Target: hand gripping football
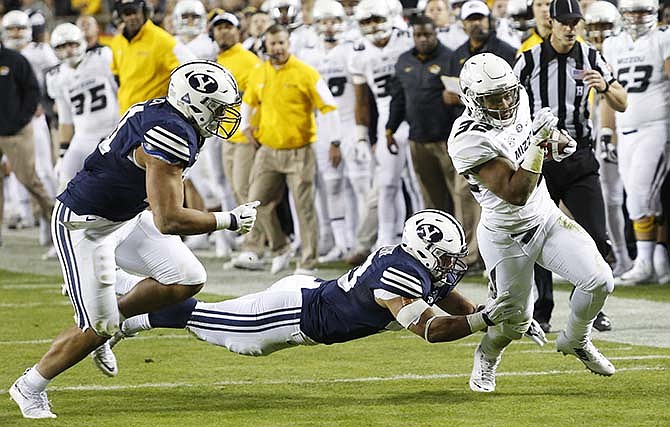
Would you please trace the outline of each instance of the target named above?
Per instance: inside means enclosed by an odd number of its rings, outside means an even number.
[[[539,143],[540,147],[545,148],[546,152],[545,156],[545,160],[551,160],[559,162],[573,154],[576,151],[577,145],[576,141],[564,130],[560,130],[553,128],[550,135],[545,141]]]

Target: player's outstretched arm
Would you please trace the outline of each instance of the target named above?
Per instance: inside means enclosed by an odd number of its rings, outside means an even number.
[[[228,229],[242,233],[248,232],[253,226],[256,216],[256,207],[260,202],[253,202],[242,205],[229,212],[221,212],[209,213],[183,207],[183,197],[182,166],[170,164],[147,154],[142,147],[137,147],[134,158],[146,169],[146,186],[148,201],[153,213],[155,225],[162,234],[189,235],[206,233],[221,229]]]
[[[399,323],[404,327],[429,342],[439,342],[454,341],[502,322],[512,316],[520,313],[519,308],[515,307],[510,300],[509,293],[501,294],[497,299],[491,301],[481,310],[471,314],[453,316],[436,314],[428,304],[421,299],[414,299],[399,297],[386,300],[376,299],[379,304],[389,309]]]

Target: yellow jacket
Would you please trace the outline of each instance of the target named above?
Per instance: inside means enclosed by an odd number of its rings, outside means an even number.
[[[285,64],[277,68],[267,61],[251,72],[243,101],[253,108],[257,108],[260,113],[258,136],[259,142],[274,149],[290,149],[299,148],[316,141],[316,127],[314,111],[318,110],[325,113],[336,109],[336,103],[323,79],[315,69],[291,55]]]
[[[257,56],[243,47],[239,42],[227,50],[220,53],[217,58],[217,62],[230,71],[236,80],[241,93],[245,93],[249,77],[253,69],[261,65],[261,61]],[[240,128],[238,129],[232,137],[228,141],[235,143],[248,143]],[[252,126],[257,126],[259,117],[257,113],[250,121]]]
[[[147,20],[132,40],[128,41],[123,34],[117,34],[110,42],[110,46],[113,52],[112,71],[119,79],[119,88],[118,95],[121,115],[133,104],[153,98],[165,96],[167,92],[169,78],[171,71],[181,63],[193,58],[191,54],[166,31]]]

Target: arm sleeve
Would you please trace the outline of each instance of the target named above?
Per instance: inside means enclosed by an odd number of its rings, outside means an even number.
[[[606,82],[611,83],[617,79],[613,75],[607,63],[600,52],[594,49],[595,57],[595,61],[591,64],[592,68],[600,73],[603,77]]]
[[[70,107],[69,102],[67,102],[63,96],[57,96],[55,99],[55,104],[57,108],[58,117],[59,123],[64,124],[73,124],[72,112]]]
[[[312,98],[315,106],[320,112],[324,114],[337,109],[337,105],[335,100],[327,85],[323,79],[319,76],[314,87],[314,91],[312,91]]]
[[[255,67],[250,73],[248,77],[247,84],[242,98],[243,102],[249,105],[250,107],[255,108],[259,105],[260,101],[256,89],[259,83],[260,71],[261,67]]]
[[[670,28],[666,28],[666,29],[662,31],[658,31],[660,36],[660,54],[664,61],[670,59]]]
[[[482,135],[465,133],[459,136],[448,144],[448,151],[454,166],[458,173],[462,174],[469,170],[490,160],[499,156],[498,150],[493,145],[490,140]]]
[[[245,130],[251,126],[251,118],[254,112],[254,108],[245,102],[242,102],[241,109],[241,118],[240,129]]]
[[[513,66],[513,70],[516,76],[520,78],[521,72],[525,66],[526,62],[525,60],[525,56],[522,54],[517,57],[517,58]]]
[[[385,127],[395,133],[398,128],[405,118],[405,97],[404,90],[399,79],[395,76],[391,78],[390,85],[391,100],[389,110],[389,117]]]
[[[187,132],[178,126],[166,123],[161,123],[161,125],[155,125],[145,132],[142,145],[146,153],[152,156],[171,164],[188,164],[192,156],[191,153],[194,144],[189,143],[190,138]]]
[[[321,119],[321,123],[328,131],[328,135],[330,139],[328,142],[337,141],[341,141],[341,125],[339,113],[337,110],[332,110],[322,114]]]

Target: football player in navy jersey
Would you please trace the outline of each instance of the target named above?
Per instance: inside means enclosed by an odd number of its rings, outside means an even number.
[[[240,122],[240,97],[235,80],[227,70],[216,63],[202,60],[183,64],[171,73],[167,98],[152,99],[132,106],[122,118],[115,130],[98,145],[85,161],[84,166],[57,198],[51,229],[77,323],[60,334],[43,357],[11,386],[10,395],[26,418],[54,418],[44,389],[51,380],[93,351],[107,353],[109,357],[100,357],[101,367],[109,375],[116,375],[116,362],[105,343],[119,328],[120,322],[125,318],[160,309],[194,296],[206,282],[206,272],[198,260],[182,242],[178,235],[200,234],[225,229],[246,233],[254,225],[258,201],[242,205],[229,212],[207,213],[183,207],[183,176],[196,160],[204,138],[216,135],[226,138],[233,134]],[[116,267],[142,274],[145,278],[118,301],[115,293]]]
[[[454,289],[468,268],[461,260],[468,253],[463,229],[454,217],[439,210],[423,210],[410,217],[405,224],[401,244],[383,247],[372,253],[363,264],[330,281],[304,275],[291,275],[280,280],[264,291],[221,302],[205,303],[193,298],[156,312],[127,319],[112,340],[115,344],[123,336],[154,327],[185,328],[201,339],[239,354],[259,356],[296,345],[331,344],[349,341],[385,331],[406,328],[429,342],[453,341],[497,324],[518,313],[508,307],[508,294],[502,294],[485,306],[476,306]],[[545,338],[538,324],[533,326],[534,341],[541,343]],[[123,293],[128,290],[117,288],[117,292]]]

